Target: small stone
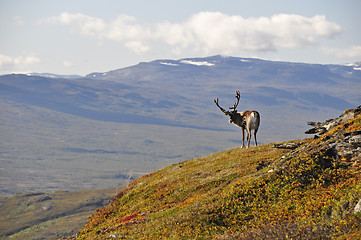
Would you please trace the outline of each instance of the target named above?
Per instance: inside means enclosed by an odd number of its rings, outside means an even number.
[[[45,211],[52,209],[53,205],[53,203],[51,202],[49,203],[47,203],[42,206],[42,209]]]
[[[118,238],[119,236],[120,235],[116,233],[114,234],[110,234],[108,238]]]
[[[356,213],[360,213],[361,211],[361,198],[358,203],[356,205],[354,209],[354,210],[355,215]]]
[[[303,143],[284,143],[280,144],[275,144],[271,147],[275,148],[290,149],[295,149],[301,145]]]

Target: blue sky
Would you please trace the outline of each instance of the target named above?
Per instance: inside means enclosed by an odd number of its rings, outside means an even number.
[[[157,59],[176,59],[192,57],[203,57],[221,54],[226,56],[251,57],[273,60],[327,64],[341,64],[361,61],[361,1],[357,0],[278,0],[268,1],[254,0],[250,1],[234,0],[184,0],[180,1],[160,0],[135,0],[129,1],[111,0],[0,0],[0,74],[36,72],[48,72],[60,74],[76,74],[85,75],[94,71],[103,72]]]

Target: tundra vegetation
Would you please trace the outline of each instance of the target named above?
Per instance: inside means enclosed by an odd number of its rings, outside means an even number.
[[[58,191],[45,193],[39,192],[28,192],[5,197],[0,196],[0,239],[16,240],[19,239],[44,239],[51,240],[74,233],[80,229],[86,223],[87,217],[93,213],[98,208],[102,206],[108,205],[110,200],[120,189],[90,189],[92,190],[70,191]]]
[[[293,148],[279,148],[280,145],[267,144],[247,149],[236,148],[208,156],[171,165],[135,180],[115,197],[108,206],[98,209],[89,219],[85,227],[78,233],[67,239],[246,239],[358,239],[361,234],[361,213],[354,210],[361,197],[361,184],[360,141],[361,117],[360,106],[351,119],[346,119],[316,139],[312,138],[288,142]],[[341,147],[348,144],[349,150]],[[346,143],[346,138],[350,140]]]

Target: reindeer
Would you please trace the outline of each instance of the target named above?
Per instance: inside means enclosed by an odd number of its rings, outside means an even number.
[[[257,143],[256,134],[258,130],[260,123],[260,114],[256,111],[248,111],[248,110],[241,112],[237,112],[237,110],[236,109],[239,103],[240,97],[240,92],[236,90],[236,96],[235,96],[237,100],[233,107],[230,107],[231,111],[227,111],[218,105],[218,98],[214,99],[214,101],[217,106],[225,115],[229,117],[229,122],[232,123],[237,126],[241,127],[242,131],[242,149],[244,146],[244,129],[246,129],[247,133],[247,148],[249,148],[251,136],[251,130],[254,130],[254,136],[255,144],[257,147]]]

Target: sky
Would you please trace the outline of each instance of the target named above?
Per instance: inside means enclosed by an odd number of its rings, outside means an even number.
[[[326,64],[341,64],[361,62],[361,0],[246,0],[130,0],[126,1],[120,0],[0,0],[0,75],[12,73],[28,73],[32,72],[45,73],[86,75],[93,72],[104,72],[158,59],[177,59],[218,55],[241,57],[253,57],[269,60]]]

